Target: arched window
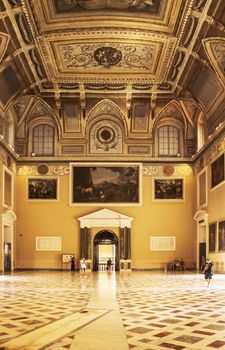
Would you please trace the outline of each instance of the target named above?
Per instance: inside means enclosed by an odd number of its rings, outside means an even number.
[[[175,127],[170,125],[166,125],[161,127],[158,129],[158,155],[161,156],[176,156],[180,153],[179,148],[180,148],[179,141],[179,130]]]
[[[51,126],[47,124],[39,124],[33,128],[32,139],[32,151],[35,155],[46,156],[54,155],[54,128]]]

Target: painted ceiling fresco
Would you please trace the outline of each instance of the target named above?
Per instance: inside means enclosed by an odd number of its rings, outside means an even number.
[[[71,12],[92,11],[104,10],[107,11],[122,11],[126,10],[128,12],[143,12],[149,14],[158,14],[160,8],[161,0],[54,0],[55,9],[57,14],[59,14]]]

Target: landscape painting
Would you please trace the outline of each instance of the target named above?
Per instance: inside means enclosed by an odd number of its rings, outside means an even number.
[[[28,199],[31,200],[57,200],[57,178],[29,178],[28,181]]]
[[[71,183],[72,193],[71,204],[75,203],[82,204],[96,204],[105,203],[115,205],[117,204],[140,205],[140,188],[141,190],[140,182],[141,178],[140,173],[140,164],[115,164],[115,165],[104,163],[103,164],[83,165],[71,164]]]
[[[154,195],[154,200],[173,200],[171,201],[178,200],[184,200],[184,196],[183,181],[185,181],[181,178],[164,178],[160,179],[154,179],[154,187],[153,191]]]

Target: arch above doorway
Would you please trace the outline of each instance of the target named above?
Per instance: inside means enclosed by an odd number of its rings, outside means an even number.
[[[110,257],[112,264],[112,269],[115,269],[115,271],[119,271],[119,261],[118,257],[119,253],[118,247],[119,249],[119,241],[117,235],[112,231],[108,229],[104,229],[99,231],[98,231],[94,237],[93,238],[93,270],[96,271],[102,270],[106,270],[107,265],[107,261]]]

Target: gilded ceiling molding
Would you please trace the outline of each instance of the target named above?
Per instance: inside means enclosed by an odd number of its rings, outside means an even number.
[[[194,7],[194,9],[201,12],[203,10],[207,0],[195,0]]]
[[[44,70],[44,68],[41,62],[38,51],[36,48],[31,48],[33,49],[29,50],[29,54],[32,62],[33,63],[37,74],[40,79],[45,79],[46,77]]]
[[[134,31],[125,30],[121,29],[115,30],[108,28],[105,30],[98,30],[94,29],[90,31],[78,30],[72,32],[49,34],[37,38],[39,48],[44,58],[45,68],[55,81],[61,84],[74,84],[78,83],[91,84],[106,84],[116,85],[125,83],[138,85],[161,84],[165,81],[168,70],[177,42],[177,38],[168,36],[158,33]],[[115,37],[120,38],[120,41],[115,42]],[[90,71],[87,76],[87,69]],[[96,41],[99,36],[101,38]]]
[[[8,0],[9,3],[12,8],[17,7],[21,6],[20,5],[20,0]]]
[[[186,47],[190,44],[192,38],[196,29],[198,23],[198,19],[196,18],[197,17],[191,16],[188,21],[187,26],[181,41],[181,44]]]
[[[223,83],[225,82],[225,73],[224,75],[225,69],[225,38],[219,37],[215,37],[213,38],[207,38],[202,40],[202,43],[205,50],[208,58],[215,71],[219,76]]]
[[[0,161],[5,165],[7,165],[7,154],[5,150],[0,146]]]
[[[4,33],[0,32],[0,63],[4,57],[5,53],[9,43],[10,39],[9,35],[8,35]]]
[[[25,14],[21,13],[17,13],[19,14],[16,14],[15,18],[22,37],[25,43],[28,44],[32,43],[32,39],[31,34],[29,30],[29,27],[26,19]]]
[[[168,77],[169,80],[174,81],[176,78],[180,68],[183,62],[185,55],[185,53],[184,52],[179,50],[176,54]]]
[[[84,26],[88,23],[90,30],[97,27],[100,28],[103,20],[106,26],[116,27],[119,21],[123,27],[135,28],[140,27],[144,30],[149,30],[149,23],[151,26],[151,30],[162,31],[170,34],[174,32],[175,25],[183,4],[183,0],[94,0],[63,0],[59,1],[55,0],[35,0],[35,5],[37,1],[37,6],[32,6],[31,0],[22,0],[33,16],[38,23],[40,32],[47,32],[55,29],[61,31],[64,27],[65,19],[69,27],[73,29]],[[188,11],[189,4],[194,0],[189,0],[184,12]]]

